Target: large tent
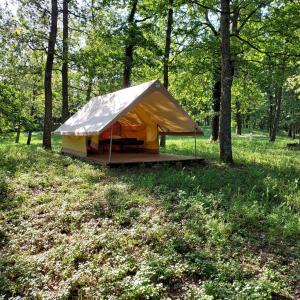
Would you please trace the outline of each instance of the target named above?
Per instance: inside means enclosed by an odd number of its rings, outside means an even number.
[[[142,149],[144,152],[159,153],[159,135],[197,135],[202,134],[202,130],[181,107],[179,104],[157,79],[145,83],[120,90],[106,95],[94,97],[55,131],[62,135],[62,152],[84,157],[88,156],[88,144],[98,151],[101,140],[106,138],[110,138],[110,147],[109,151],[111,152],[112,140],[120,138],[134,138],[142,140]]]

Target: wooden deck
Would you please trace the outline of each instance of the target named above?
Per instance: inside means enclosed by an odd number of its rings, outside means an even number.
[[[203,162],[204,159],[197,157],[177,155],[163,154],[138,153],[137,153],[112,153],[111,160],[109,163],[109,159],[108,154],[90,155],[84,159],[89,161],[103,165],[115,166],[120,165],[152,164],[161,163],[169,163],[184,164],[184,165],[193,163],[198,162]]]

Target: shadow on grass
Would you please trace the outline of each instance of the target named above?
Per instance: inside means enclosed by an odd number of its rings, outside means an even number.
[[[167,222],[176,228],[169,238],[175,252],[186,257],[192,257],[204,253],[210,253],[203,261],[217,268],[213,273],[224,275],[217,267],[216,256],[222,261],[234,262],[240,269],[243,260],[250,260],[254,258],[259,261],[260,269],[272,265],[271,269],[280,272],[288,267],[290,278],[297,278],[300,255],[300,197],[298,185],[299,174],[292,168],[263,165],[252,162],[231,167],[217,163],[211,163],[207,166],[193,166],[180,169],[175,167],[131,168],[124,168],[117,170],[109,170],[105,172],[117,180],[130,185],[149,196],[152,200],[154,207],[158,202],[167,217]],[[231,282],[238,280],[238,272],[236,268],[225,280]],[[279,299],[286,299],[283,295],[273,293]],[[297,295],[297,285],[292,287]],[[203,274],[200,274],[199,280],[203,280]],[[161,244],[162,250],[167,245]],[[241,277],[248,276],[245,272]],[[200,269],[204,270],[202,264]]]
[[[198,166],[181,169],[174,167],[135,168],[114,170],[107,171],[110,175],[143,191],[150,194],[154,201],[162,201],[167,214],[172,218],[179,214],[183,219],[187,217],[184,211],[185,204],[192,205],[201,204],[211,217],[219,218],[232,227],[232,235],[241,237],[243,241],[240,245],[241,248],[250,243],[255,248],[267,248],[271,252],[279,252],[287,256],[291,255],[299,258],[299,250],[300,228],[299,224],[300,210],[298,183],[299,177],[293,168],[281,168],[251,163],[230,167],[218,164],[210,164],[205,167]],[[237,244],[231,244],[235,248]]]

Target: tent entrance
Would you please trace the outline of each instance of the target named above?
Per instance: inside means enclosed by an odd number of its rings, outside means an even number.
[[[158,135],[157,125],[141,123],[131,112],[129,116],[134,120],[129,120],[126,116],[121,118],[111,126],[99,134],[87,137],[87,155],[93,155],[97,154],[101,155],[109,154],[109,160],[114,153],[137,153],[146,152],[157,153],[159,152]]]

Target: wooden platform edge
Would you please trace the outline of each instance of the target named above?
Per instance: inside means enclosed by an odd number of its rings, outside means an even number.
[[[119,167],[145,165],[143,166],[162,165],[172,165],[183,166],[190,165],[194,163],[205,165],[206,165],[206,160],[203,158],[194,157],[170,160],[154,161],[143,161],[135,162],[137,161],[131,162],[133,161],[123,162],[115,162],[101,161],[94,159],[90,157],[82,157],[74,155],[75,154],[61,152],[60,154],[73,158],[83,161],[106,167]]]
[[[111,168],[124,167],[129,166],[127,167],[136,166],[145,166],[147,167],[161,165],[174,165],[182,167],[189,165],[196,164],[200,164],[200,163],[204,165],[206,164],[206,162],[204,158],[196,158],[194,159],[174,160],[157,161],[135,162],[118,162],[106,163],[106,166]]]

